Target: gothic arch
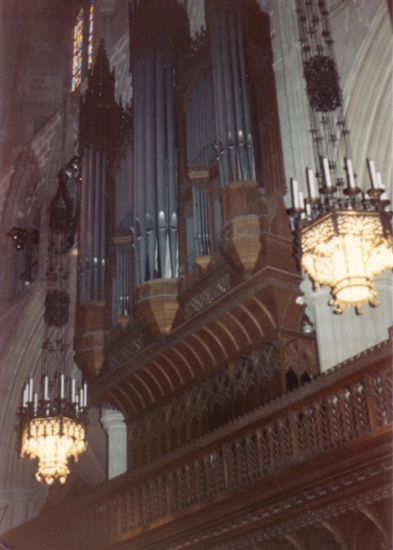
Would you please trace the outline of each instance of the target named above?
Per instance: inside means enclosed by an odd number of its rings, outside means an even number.
[[[382,180],[385,185],[390,185],[390,175],[393,171],[392,146],[392,104],[393,98],[391,52],[389,46],[391,39],[391,23],[382,5],[373,22],[353,63],[344,91],[344,97],[348,98],[346,108],[347,116],[351,133],[354,159],[358,174],[358,183],[365,188],[370,188],[365,159],[370,158],[375,161],[377,169],[381,171]]]

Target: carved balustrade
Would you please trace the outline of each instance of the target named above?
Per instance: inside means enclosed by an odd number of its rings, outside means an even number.
[[[217,501],[270,475],[288,471],[294,466],[350,443],[369,434],[385,433],[393,419],[392,394],[392,376],[386,344],[383,359],[360,369],[350,362],[343,365],[344,377],[339,367],[316,378],[304,387],[278,399],[239,420],[236,428],[230,434],[230,424],[222,437],[201,439],[199,444],[181,453],[172,453],[146,466],[119,477],[83,497],[52,523],[53,531],[45,527],[48,546],[40,544],[39,548],[62,548],[83,549],[108,547],[116,541],[125,539],[143,529],[193,509],[213,498]],[[31,532],[32,548],[36,547],[34,543],[35,535]],[[57,513],[53,509],[49,514]]]

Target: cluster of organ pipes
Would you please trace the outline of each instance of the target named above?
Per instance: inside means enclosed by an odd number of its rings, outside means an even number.
[[[150,279],[166,277],[178,277],[178,231],[175,132],[175,117],[173,67],[170,60],[164,60],[160,53],[147,57],[142,56],[135,62],[133,75],[134,89],[134,156],[135,160],[133,180],[135,183],[133,200],[134,212],[133,229],[136,269],[136,283],[139,285]]]
[[[201,72],[195,86],[190,94],[190,99],[186,109],[187,145],[187,168],[189,174],[208,173],[213,165],[217,165],[221,189],[233,181],[255,179],[254,155],[251,125],[250,107],[243,34],[240,13],[241,5],[233,4],[230,9],[216,8],[211,15],[209,27],[212,66],[210,71]],[[190,238],[190,226],[188,230],[189,266],[194,255],[209,255],[216,246],[221,229],[221,214],[218,196],[212,198],[206,188],[202,190],[193,181],[193,239]]]
[[[216,141],[214,119],[214,103],[213,80],[211,71],[207,71],[200,73],[195,86],[190,93],[190,99],[187,105],[186,112],[187,142],[187,157],[188,173],[196,167],[210,168],[215,161],[215,145]]]
[[[249,180],[255,180],[255,173],[249,97],[248,90],[243,34],[240,14],[236,11],[242,8],[237,4],[234,10],[217,9],[212,13],[211,22],[211,40],[212,62],[214,82],[214,104],[216,135],[217,159],[220,178],[222,188],[232,181]]]
[[[83,151],[82,168],[82,179],[80,225],[79,231],[80,247],[80,260],[79,289],[80,303],[105,300],[105,255],[107,206],[106,195],[106,155],[104,150],[98,150],[91,144]]]
[[[208,255],[212,252],[210,211],[211,207],[208,187],[212,184],[209,180],[210,169],[216,164],[214,109],[214,98],[212,74],[210,70],[200,73],[195,86],[190,93],[190,99],[186,107],[187,151],[187,169],[188,175],[193,185],[193,224],[189,227],[187,232],[189,267],[192,267],[195,256]],[[219,217],[214,220],[220,231],[221,221]],[[203,181],[203,189],[197,184]],[[214,202],[219,202],[217,197]]]
[[[115,206],[115,232],[114,243],[116,255],[116,269],[114,274],[112,294],[112,302],[113,324],[115,324],[116,318],[129,315],[130,311],[131,260],[131,237],[132,215],[131,207],[132,203],[132,194],[133,168],[134,161],[132,144],[128,142],[125,153],[119,164],[116,176],[116,180],[115,191],[116,195]]]

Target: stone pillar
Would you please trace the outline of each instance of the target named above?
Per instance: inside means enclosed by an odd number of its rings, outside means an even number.
[[[107,469],[109,480],[126,472],[127,468],[127,428],[122,413],[114,409],[106,407],[103,407],[101,415],[101,421],[108,437],[107,458],[108,469]]]

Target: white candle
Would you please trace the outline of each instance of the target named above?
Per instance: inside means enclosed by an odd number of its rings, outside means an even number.
[[[317,197],[317,193],[315,184],[315,180],[313,170],[309,169],[307,169],[307,177],[309,194],[311,198],[315,198]]]
[[[302,191],[299,191],[298,195],[299,197],[299,205],[302,210],[304,210],[305,205],[304,200],[304,196]]]
[[[44,380],[44,400],[49,400],[48,383],[48,377],[49,376],[45,375]]]
[[[87,407],[87,384],[88,383],[84,382],[84,407]]]
[[[372,160],[367,160],[368,165],[370,173],[371,182],[372,188],[376,189],[378,188],[378,184],[376,176],[375,168],[374,163]]]
[[[38,395],[36,392],[34,395],[34,414],[37,414],[38,408]]]
[[[24,388],[23,397],[23,407],[25,407],[27,406],[28,394],[28,384],[26,384]]]
[[[296,180],[291,180],[292,200],[292,204],[294,209],[299,208],[299,201],[298,188],[298,184]]]
[[[355,184],[354,174],[351,160],[350,159],[346,159],[347,172],[348,178],[349,187],[354,189],[356,187]]]
[[[323,166],[325,178],[325,182],[327,187],[332,187],[331,178],[330,176],[329,163],[327,158],[323,158]]]
[[[60,398],[63,399],[64,399],[64,374],[61,374],[60,381]]]
[[[72,378],[71,383],[71,402],[74,403],[75,401],[75,380],[76,379]]]
[[[29,386],[29,390],[28,401],[31,402],[33,401],[33,380],[34,379],[30,378]]]
[[[310,203],[306,203],[306,210],[307,216],[311,216],[311,207]]]
[[[379,171],[377,171],[376,174],[377,188],[380,189],[384,189],[382,182],[381,175]]]

